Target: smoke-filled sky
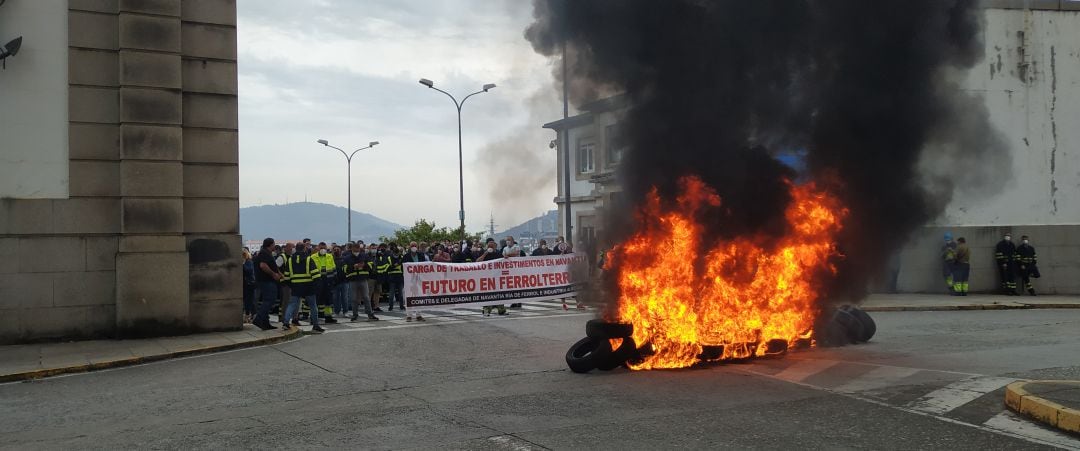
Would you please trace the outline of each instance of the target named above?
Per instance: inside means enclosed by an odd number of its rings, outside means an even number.
[[[470,230],[485,229],[493,212],[496,223],[507,228],[553,208],[555,153],[547,147],[554,134],[540,128],[543,123],[561,118],[560,96],[553,86],[548,59],[537,54],[521,34],[533,18],[529,3],[517,0],[239,0],[238,9],[241,207],[307,200],[346,206],[345,158],[338,152],[315,143],[318,138],[350,151],[377,140],[376,150],[358,153],[353,166],[353,208],[405,225],[421,217],[452,227],[458,223],[458,170],[456,112],[449,98],[416,82],[425,77],[460,98],[487,83],[498,84],[496,89],[469,99],[463,111],[466,220]],[[295,172],[299,164],[309,169],[303,175]]]

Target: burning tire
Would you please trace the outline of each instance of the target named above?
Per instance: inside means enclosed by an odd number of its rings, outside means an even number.
[[[612,352],[610,342],[606,339],[599,339],[587,337],[580,340],[570,347],[566,354],[566,362],[568,366],[573,372],[580,373],[586,373],[597,368],[600,364],[607,363],[612,356]]]
[[[617,348],[612,353],[610,357],[601,362],[597,365],[597,369],[604,371],[612,370],[626,363],[630,360],[638,356],[637,347],[633,339],[628,337],[623,339]]]
[[[863,342],[868,342],[873,337],[876,332],[876,324],[872,318],[864,311],[857,307],[853,306],[847,306],[846,310],[862,323],[862,333],[858,341]]]
[[[627,338],[631,336],[633,332],[633,325],[626,323],[618,323],[608,322],[598,319],[588,320],[586,327],[586,336],[592,338],[600,339]]]

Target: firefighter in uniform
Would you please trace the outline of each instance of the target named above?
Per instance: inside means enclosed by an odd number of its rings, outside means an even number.
[[[957,296],[967,296],[969,287],[970,265],[970,258],[971,254],[964,237],[957,238],[957,246],[955,252],[955,258],[953,278],[953,294]]]
[[[944,243],[941,249],[940,254],[942,261],[942,270],[946,286],[950,293],[953,293],[954,287],[953,275],[956,257],[955,252],[957,246],[950,231],[944,234]]]
[[[347,255],[344,262],[346,275],[352,295],[352,312],[351,321],[358,321],[359,308],[362,303],[369,322],[380,320],[374,314],[372,308],[368,281],[370,272],[370,257],[363,248],[362,244],[356,243]]]
[[[333,256],[328,250],[325,242],[319,242],[317,252],[310,257],[315,261],[319,269],[320,275],[316,282],[316,294],[321,315],[325,323],[332,324],[338,322],[333,317],[333,304],[331,291],[335,282],[334,277],[336,270],[336,264]]]
[[[286,275],[289,279],[289,284],[291,288],[291,297],[285,314],[287,318],[292,318],[299,308],[301,297],[311,309],[310,319],[314,332],[321,332],[325,331],[319,325],[316,302],[317,282],[321,277],[319,266],[314,257],[305,253],[297,252],[290,256],[286,264]],[[288,330],[291,325],[283,322],[283,329]]]
[[[1034,247],[1030,245],[1029,237],[1025,235],[1022,238],[1022,243],[1016,248],[1016,260],[1018,264],[1019,273],[1024,286],[1030,295],[1035,296],[1036,293],[1030,278],[1038,278],[1041,276],[1037,268],[1037,255]]]
[[[1015,257],[1016,249],[1015,245],[1011,240],[1011,234],[1006,233],[1001,241],[996,245],[995,254],[995,259],[998,269],[1001,282],[1001,293],[1011,296],[1019,295],[1016,291],[1016,262]]]

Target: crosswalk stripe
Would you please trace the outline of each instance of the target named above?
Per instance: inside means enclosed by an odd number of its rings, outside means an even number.
[[[1038,439],[1059,446],[1071,449],[1080,450],[1080,440],[1071,437],[1063,433],[1045,428],[1021,417],[1009,410],[1005,410],[984,423],[983,426],[993,429],[1023,436]]]
[[[779,379],[791,381],[800,382],[811,376],[827,369],[840,363],[839,361],[823,360],[818,360],[804,359],[776,374],[772,376]]]
[[[913,368],[886,366],[880,366],[854,379],[833,388],[836,391],[846,393],[856,393],[879,389],[893,386],[902,380],[917,373],[921,370]]]
[[[985,376],[965,379],[948,385],[925,395],[907,406],[913,409],[935,414],[944,414],[948,412],[1017,380],[1018,379]]]

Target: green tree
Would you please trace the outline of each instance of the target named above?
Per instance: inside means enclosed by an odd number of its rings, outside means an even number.
[[[451,229],[447,227],[437,227],[434,221],[428,221],[424,219],[418,219],[412,227],[400,229],[394,232],[393,236],[388,237],[384,236],[379,239],[383,242],[395,242],[405,246],[411,241],[432,243],[447,240],[456,242],[464,237],[476,241],[480,239],[481,233],[477,233],[466,235],[461,227]]]

